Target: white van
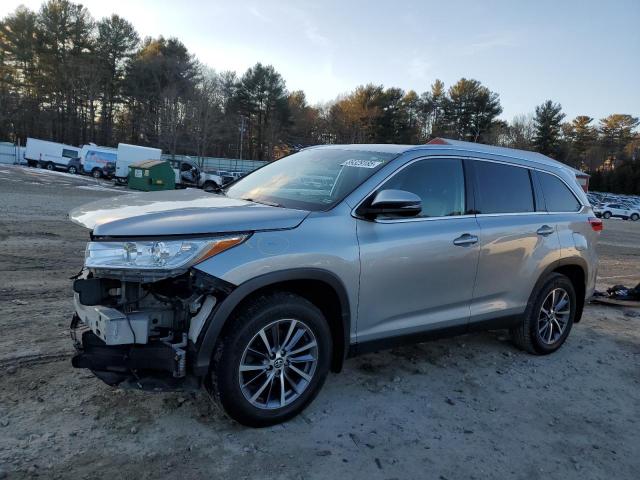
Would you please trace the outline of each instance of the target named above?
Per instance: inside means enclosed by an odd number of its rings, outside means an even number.
[[[77,173],[78,169],[78,158],[81,150],[77,147],[60,143],[31,138],[27,138],[25,154],[25,159],[28,165],[34,167],[46,168],[49,170],[62,169],[71,173]]]
[[[104,177],[109,178],[114,175],[117,158],[117,148],[99,146],[93,143],[83,146],[80,152],[80,160],[82,173],[89,174],[96,178],[100,178]]]
[[[128,168],[130,164],[140,161],[147,160],[161,160],[162,150],[155,148],[119,143],[117,150],[117,156],[115,176],[118,181],[122,182],[126,181],[128,174]]]

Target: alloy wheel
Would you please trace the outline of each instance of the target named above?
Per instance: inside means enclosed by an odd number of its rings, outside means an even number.
[[[570,296],[563,288],[554,288],[547,296],[543,302],[540,311],[538,319],[538,333],[541,341],[547,345],[552,345],[558,341],[562,336],[568,323],[571,313]]]
[[[244,351],[239,365],[238,378],[240,388],[245,398],[254,406],[261,409],[278,409],[290,404],[301,396],[309,385],[315,373],[318,362],[318,346],[315,336],[309,327],[302,321],[293,319],[282,319],[271,323],[260,330],[250,341]]]

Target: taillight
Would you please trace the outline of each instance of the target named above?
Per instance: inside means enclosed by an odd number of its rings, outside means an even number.
[[[589,219],[588,220],[593,230],[598,232],[603,230],[603,224],[602,220],[594,217],[589,217]]]

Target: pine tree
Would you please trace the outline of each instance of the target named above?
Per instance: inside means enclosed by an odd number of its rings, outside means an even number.
[[[560,104],[555,104],[550,100],[536,107],[534,121],[535,130],[534,139],[534,146],[537,151],[541,153],[555,158],[558,154],[560,145],[561,131],[561,125],[565,115]]]
[[[448,99],[445,104],[446,123],[449,127],[451,134],[457,139],[475,142],[482,142],[488,140],[490,132],[502,110],[498,94],[491,91],[477,80],[462,78],[448,90]]]
[[[579,168],[587,164],[586,159],[587,151],[597,142],[597,133],[595,129],[591,124],[593,118],[583,115],[581,115],[574,118],[567,126],[566,131],[566,135],[571,144],[571,151],[576,161],[572,162]]]

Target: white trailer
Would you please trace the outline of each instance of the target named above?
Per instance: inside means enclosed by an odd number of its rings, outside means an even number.
[[[162,153],[161,149],[118,143],[117,156],[115,176],[118,181],[125,181],[128,176],[129,165],[136,162],[146,160],[161,160]]]
[[[25,159],[30,166],[45,168],[50,170],[59,169],[76,173],[78,164],[80,149],[77,147],[60,143],[31,138],[27,138],[25,154]]]

